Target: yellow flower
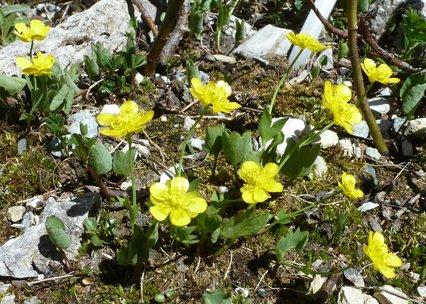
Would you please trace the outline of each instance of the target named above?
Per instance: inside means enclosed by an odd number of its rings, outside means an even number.
[[[338,186],[342,191],[344,195],[351,199],[356,199],[364,196],[364,193],[361,191],[363,190],[355,189],[356,180],[354,176],[346,173],[344,171],[341,178],[342,182],[338,181]]]
[[[50,54],[45,55],[38,51],[35,58],[32,58],[32,62],[24,57],[20,57],[16,58],[17,65],[22,71],[25,74],[37,76],[46,75],[50,75],[52,72],[52,66],[54,65],[55,61],[54,57]]]
[[[332,86],[331,82],[327,81],[324,86],[324,92],[322,100],[322,105],[326,108],[332,111],[334,118],[334,123],[342,127],[350,134],[352,134],[354,128],[353,124],[359,124],[362,120],[362,116],[358,108],[355,105],[347,103],[352,99],[352,93],[349,87],[342,84]]]
[[[39,20],[31,20],[30,25],[28,28],[25,24],[26,23],[17,23],[15,26],[16,32],[15,32],[19,39],[23,41],[24,42],[30,42],[36,40],[44,40],[50,29],[50,27],[49,26],[45,26],[43,22]]]
[[[204,212],[207,208],[207,204],[205,199],[199,197],[196,192],[187,192],[189,188],[189,183],[187,179],[183,177],[176,177],[166,182],[166,184],[157,182],[150,186],[150,200],[153,205],[149,209],[154,218],[160,221],[164,221],[168,216],[171,223],[176,226],[185,226],[189,224],[192,218],[196,217],[199,214]]]
[[[278,181],[279,175],[278,177],[279,168],[277,164],[271,163],[266,164],[265,167],[258,163],[253,161],[245,161],[238,171],[238,174],[245,183],[243,187],[241,188],[242,198],[246,203],[253,204],[266,201],[270,196],[269,192],[283,192],[283,185]]]
[[[212,104],[214,112],[223,112],[228,113],[242,106],[237,103],[228,101],[228,97],[232,94],[232,90],[228,83],[224,81],[218,81],[217,83],[211,82],[204,86],[199,78],[192,78],[191,81],[192,86],[190,89],[190,93],[196,98],[200,100],[202,105],[206,107]]]
[[[154,113],[155,112],[151,110],[145,113],[142,109],[139,112],[139,107],[135,102],[130,100],[125,102],[120,108],[120,112],[118,114],[102,113],[97,116],[97,120],[99,124],[108,127],[100,129],[100,133],[106,136],[118,138],[122,138],[126,137],[129,133],[138,133],[142,131],[147,123],[153,118]]]
[[[301,49],[308,49],[313,52],[320,52],[328,48],[330,48],[330,46],[326,46],[315,40],[314,37],[308,34],[303,33],[295,34],[292,32],[288,32],[286,36],[289,41],[293,44],[297,46]]]
[[[402,267],[402,261],[397,255],[393,253],[388,251],[388,247],[384,242],[384,236],[379,232],[373,232],[369,231],[368,245],[364,244],[363,249],[364,253],[370,258],[373,263],[375,269],[382,273],[386,278],[393,278],[396,276],[394,271],[394,267]]]
[[[399,78],[393,78],[391,77],[393,73],[392,69],[386,64],[381,64],[377,67],[376,68],[376,63],[371,59],[367,58],[366,57],[361,65],[361,66],[363,70],[368,77],[370,82],[372,83],[376,82],[376,81],[386,85],[387,84],[397,83],[401,81],[400,80]]]

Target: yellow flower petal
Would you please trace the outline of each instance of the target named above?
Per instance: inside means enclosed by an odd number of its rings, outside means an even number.
[[[191,199],[189,206],[188,205],[188,210],[193,213],[197,213],[197,214],[205,212],[207,208],[207,203],[205,199],[201,198],[197,198],[192,200]]]
[[[159,221],[164,221],[169,215],[172,209],[170,207],[166,206],[158,205],[160,206],[151,206],[149,209],[150,212],[155,219]]]
[[[397,83],[401,80],[398,78],[393,78],[391,77],[393,73],[392,69],[386,64],[381,64],[377,67],[376,68],[376,63],[372,60],[368,58],[365,58],[363,62],[361,63],[361,67],[366,75],[368,76],[370,83],[379,82],[383,84],[390,84]]]
[[[362,197],[364,195],[362,191],[358,189],[355,189],[356,181],[355,177],[352,175],[348,174],[344,171],[341,178],[341,182],[338,182],[338,187],[342,190],[343,194],[349,198],[350,199],[356,199]]]
[[[98,115],[97,115],[96,119],[99,124],[105,126],[111,126],[112,122],[115,118],[115,115],[108,113],[102,113]]]
[[[170,212],[170,221],[173,225],[178,226],[185,226],[189,224],[191,220],[191,219],[186,212],[180,209],[175,209]]]
[[[297,46],[301,49],[308,49],[313,52],[320,52],[328,48],[330,48],[330,46],[326,46],[315,40],[314,37],[308,34],[303,33],[295,34],[291,32],[288,32],[286,36],[289,41],[293,44]]]

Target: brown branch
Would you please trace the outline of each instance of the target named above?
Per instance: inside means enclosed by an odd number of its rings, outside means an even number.
[[[147,63],[144,67],[144,76],[150,76],[154,74],[156,66],[159,60],[162,51],[169,38],[170,34],[174,28],[179,15],[180,10],[185,0],[174,0],[168,2],[166,14],[165,18],[163,22],[160,27],[159,32],[155,40],[147,57]]]
[[[330,23],[328,21],[319,11],[316,7],[312,0],[307,0],[307,3],[311,10],[314,11],[314,12],[318,18],[322,23],[327,30],[328,31],[340,37],[344,38],[348,38],[348,34],[346,31],[342,30],[339,29],[335,27]]]
[[[138,9],[141,14],[141,16],[144,21],[150,29],[154,35],[155,36],[159,35],[158,34],[158,30],[157,27],[152,19],[147,12],[145,8],[140,0],[132,0],[132,2]]]

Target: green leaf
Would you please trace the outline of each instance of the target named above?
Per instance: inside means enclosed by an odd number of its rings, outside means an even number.
[[[6,16],[10,14],[17,13],[22,13],[28,11],[30,8],[30,6],[25,4],[15,4],[13,5],[8,5],[4,7],[1,8],[1,10]]]
[[[26,80],[19,77],[13,76],[0,75],[0,97],[4,98],[15,95],[23,90],[27,82]]]
[[[222,136],[225,130],[225,126],[224,124],[220,124],[213,127],[207,127],[206,130],[206,138],[204,148],[205,151],[211,154],[216,155],[220,153],[223,147]]]
[[[98,175],[105,174],[112,170],[112,158],[109,152],[105,146],[100,142],[98,142],[90,147],[89,158],[89,162],[95,169]]]
[[[69,90],[68,86],[65,84],[64,84],[56,95],[52,100],[50,105],[49,108],[50,111],[54,111],[60,107],[63,103],[65,99],[68,94]]]
[[[202,296],[202,303],[205,304],[232,304],[232,297],[221,288],[217,288],[213,293],[209,292],[204,292]]]
[[[283,118],[278,120],[272,124],[272,117],[269,111],[269,106],[266,106],[263,111],[259,124],[259,133],[262,140],[262,144],[265,145],[267,141],[271,139],[277,134],[281,131],[285,123],[287,122],[288,118]]]
[[[87,232],[87,233],[94,234],[96,233],[97,227],[97,223],[96,219],[92,218],[93,217],[88,217],[83,221],[83,225]]]
[[[203,30],[203,26],[204,14],[201,12],[197,11],[193,11],[190,16],[188,25],[190,32],[192,32],[194,34],[196,39],[199,40],[201,39],[201,34]]]
[[[291,154],[289,158],[281,169],[281,173],[287,176],[292,180],[296,179],[297,177],[301,177],[305,176],[309,174],[312,168],[312,166],[320,151],[320,144],[316,144],[312,146],[306,145],[298,148]],[[287,146],[284,154],[282,158],[284,159],[293,149],[298,143],[290,138],[287,142]]]
[[[227,130],[223,134],[223,150],[225,158],[229,162],[235,167],[252,151],[251,136],[251,132],[247,131],[242,136],[238,133]]]
[[[45,225],[50,241],[51,240],[55,247],[61,250],[68,248],[71,244],[71,240],[67,233],[65,231],[65,227],[61,219],[57,217],[52,215],[52,216],[47,217]]]
[[[91,57],[90,57],[86,55],[84,57],[84,62],[85,70],[91,80],[94,80],[98,78],[100,74],[100,69],[98,63],[97,65],[97,61],[96,52],[92,51]]]
[[[131,169],[129,161],[129,151],[124,152],[122,151],[116,151],[114,154],[112,162],[112,168],[115,174],[127,176],[130,175],[130,169]],[[136,151],[133,147],[131,150],[131,154],[130,158],[133,163],[134,159]]]
[[[301,232],[299,228],[298,227],[296,231],[295,232],[291,231],[288,232],[286,236],[281,238],[278,243],[276,249],[276,253],[277,261],[280,262],[284,259],[286,254],[289,249],[299,249],[299,250],[303,249],[307,242],[309,237],[309,233],[307,232]]]
[[[213,205],[209,205],[204,213],[198,215],[197,218],[197,222],[200,229],[209,233],[213,233],[216,229],[220,227],[221,222],[221,218],[219,214],[218,215],[218,211]]]
[[[223,239],[236,239],[240,237],[253,235],[255,234],[268,223],[272,216],[268,213],[256,213],[253,208],[246,211],[246,212],[235,215],[228,219],[223,219],[223,224],[220,233],[220,237]]]
[[[417,73],[411,75],[406,79],[401,88],[400,92],[400,96],[402,100],[403,106],[403,110],[405,114],[413,114],[420,104],[421,101],[424,96],[424,93],[426,89],[426,74],[422,73]]]
[[[97,247],[101,247],[104,243],[104,241],[100,239],[98,235],[92,235],[91,240],[92,244]]]
[[[179,242],[185,244],[194,244],[199,242],[198,238],[197,240],[197,235],[193,235],[192,233],[196,228],[196,226],[187,226],[185,227],[175,227],[174,232],[174,238]]]

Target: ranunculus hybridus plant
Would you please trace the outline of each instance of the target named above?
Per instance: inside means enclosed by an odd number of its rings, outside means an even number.
[[[355,199],[360,198],[364,196],[364,193],[361,191],[363,190],[355,189],[356,181],[355,177],[352,175],[348,174],[344,171],[341,178],[341,183],[339,180],[338,185],[338,187],[342,190],[343,194],[349,198],[350,199]]]
[[[245,161],[238,171],[238,176],[244,181],[244,185],[241,189],[242,197],[243,201],[250,204],[254,204],[265,201],[271,197],[270,192],[283,192],[283,185],[278,181],[279,175],[278,177],[279,168],[277,164],[273,163],[267,163],[264,167],[259,163],[252,161]]]
[[[40,40],[38,41],[44,40],[50,29],[50,27],[49,26],[45,26],[43,22],[39,20],[31,20],[29,28],[25,23],[17,23],[15,26],[16,32],[15,32],[19,39],[24,42],[31,42],[35,40]]]
[[[400,79],[395,77],[391,77],[393,73],[392,69],[386,64],[381,64],[377,66],[373,59],[365,58],[363,62],[362,61],[361,66],[363,70],[368,77],[370,82],[372,83],[376,82],[376,81],[386,85],[400,82]]]
[[[289,32],[286,36],[289,41],[293,44],[297,46],[301,49],[307,49],[313,52],[319,52],[323,51],[328,48],[330,48],[330,46],[326,46],[314,39],[314,37],[308,34],[303,33],[295,34],[293,32]]]
[[[38,57],[32,58],[32,61],[31,61],[24,57],[20,57],[16,58],[17,65],[22,71],[25,74],[37,76],[46,75],[50,75],[52,72],[52,68],[55,62],[54,57],[50,54],[45,55],[39,52],[35,55]]]
[[[125,102],[120,108],[120,112],[118,114],[102,113],[97,116],[97,120],[99,124],[107,128],[100,128],[100,133],[106,136],[117,138],[122,138],[126,137],[129,133],[140,133],[145,127],[148,122],[152,120],[154,113],[155,112],[151,110],[147,112],[140,110],[138,106],[134,101],[130,100]]]
[[[232,111],[241,107],[238,103],[229,101],[228,98],[232,93],[232,90],[228,83],[224,81],[213,82],[209,82],[204,86],[199,78],[192,78],[191,81],[192,87],[190,88],[190,92],[195,98],[199,99],[202,105],[206,107],[212,104],[212,109],[215,113],[220,112],[228,113]]]
[[[379,232],[369,232],[368,245],[364,244],[363,251],[371,260],[373,262],[374,268],[384,275],[387,278],[395,278],[394,267],[402,267],[402,260],[395,254],[389,251],[387,245],[385,244],[383,235]]]
[[[352,97],[352,93],[350,89],[346,86],[342,84],[332,86],[331,82],[327,81],[324,86],[324,92],[322,100],[322,105],[326,108],[332,111],[333,115],[334,123],[342,127],[350,134],[352,134],[354,128],[353,124],[359,124],[362,120],[362,116],[359,110],[355,105],[348,103]]]
[[[198,193],[194,191],[188,193],[189,183],[187,179],[183,177],[176,177],[166,182],[166,184],[158,182],[150,186],[150,200],[152,205],[149,209],[154,218],[160,221],[164,221],[168,216],[172,225],[179,226],[185,226],[189,224],[192,218],[196,217],[199,214],[204,212],[207,208],[206,200],[198,196]]]

